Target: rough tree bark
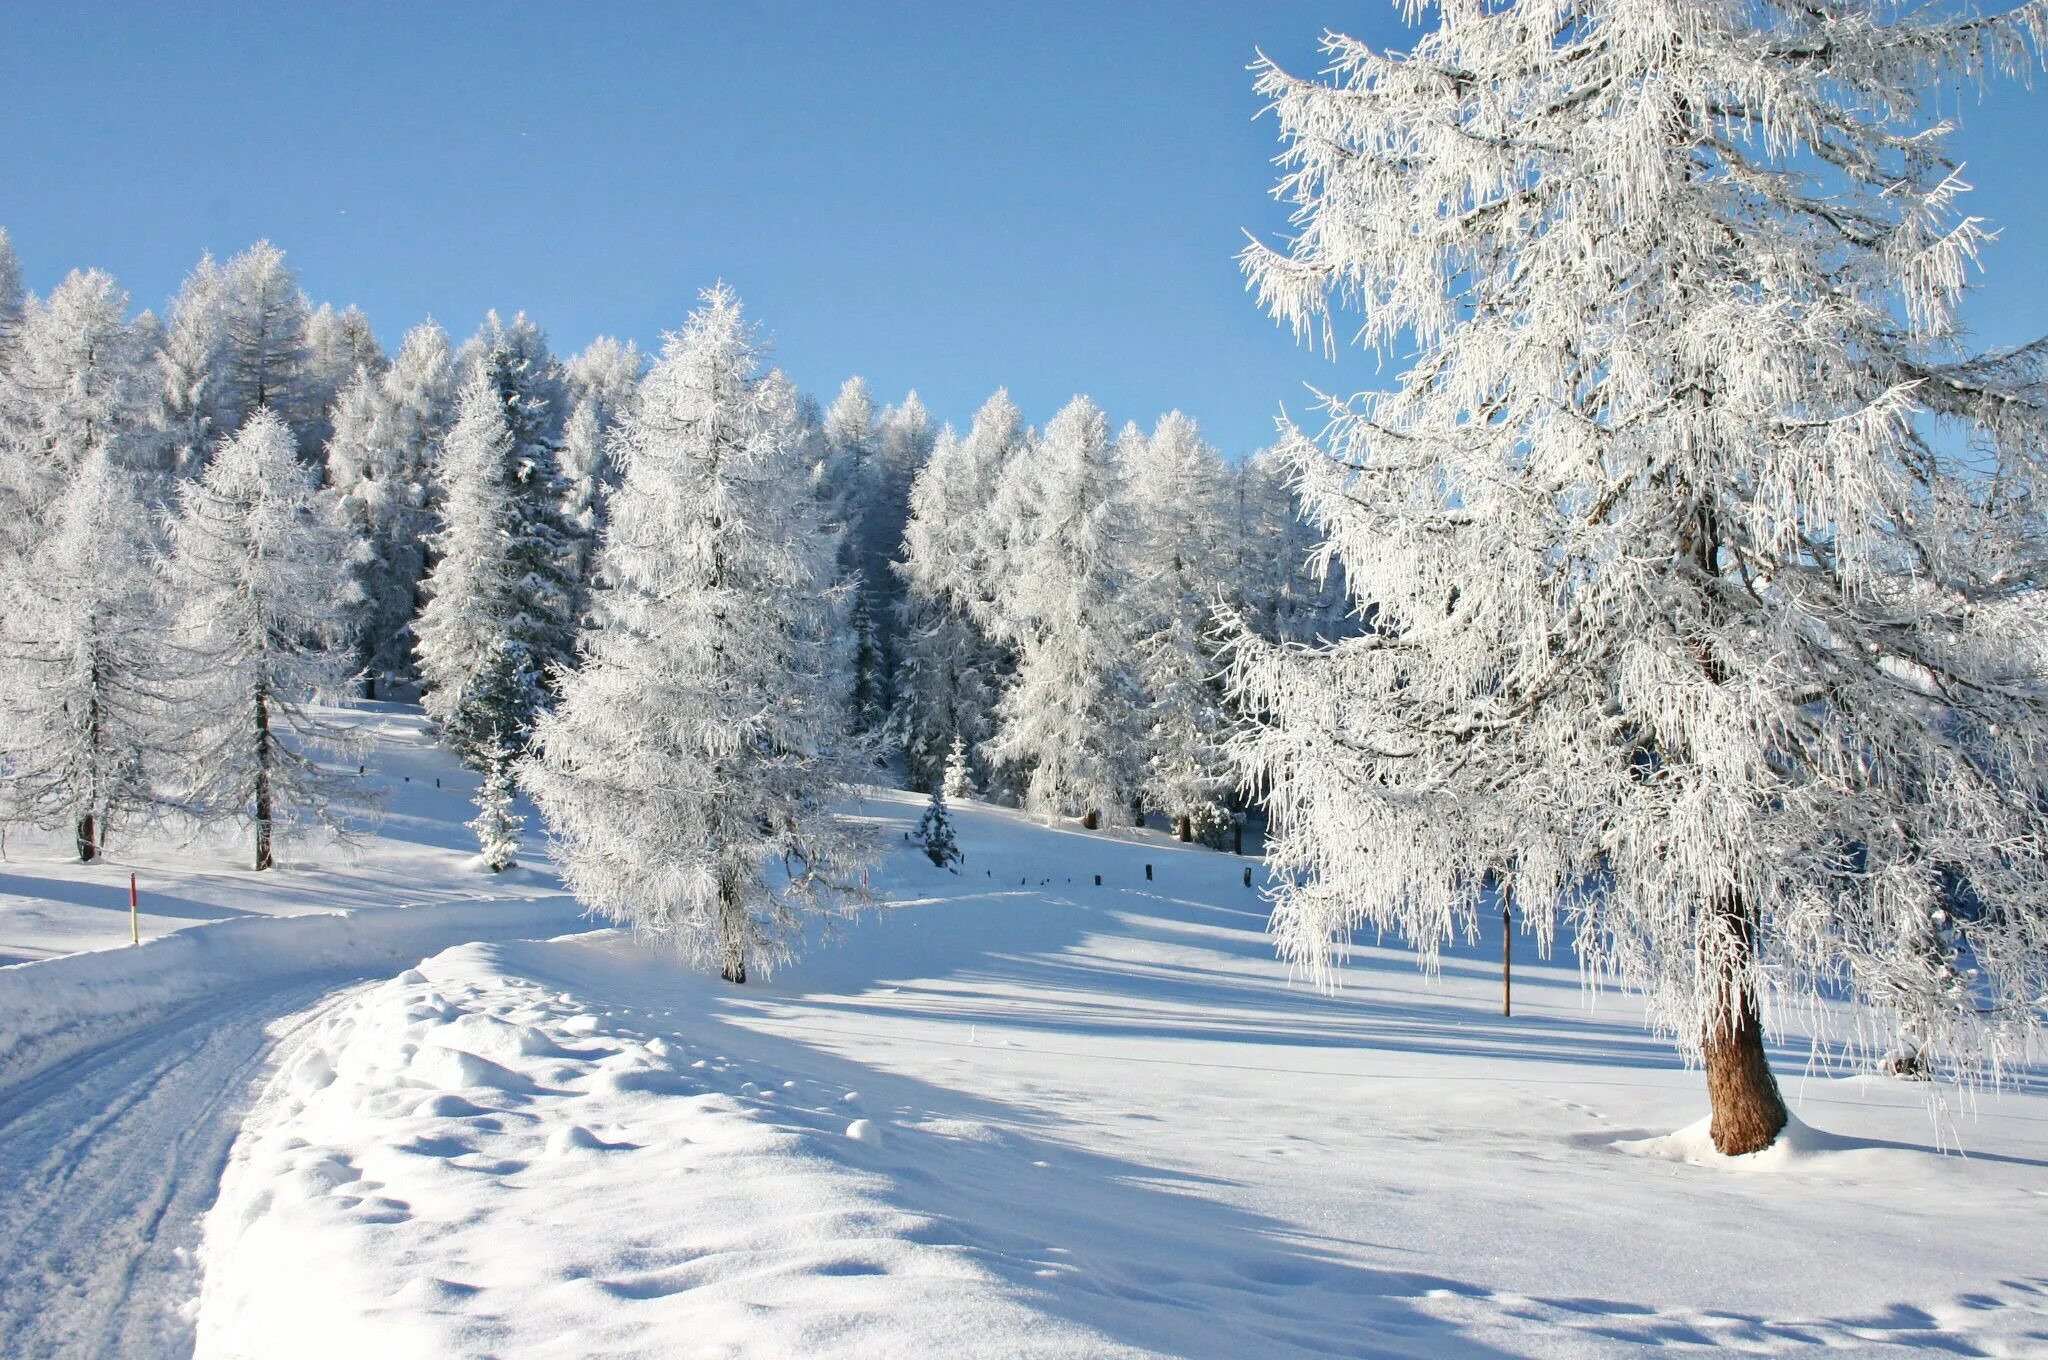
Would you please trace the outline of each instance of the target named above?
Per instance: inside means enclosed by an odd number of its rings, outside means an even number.
[[[1179,841],[1186,843],[1192,841],[1192,819],[1190,814],[1183,812],[1176,817],[1176,834]]]
[[[268,729],[267,698],[260,688],[255,695],[255,707],[257,742],[257,766],[255,796],[255,840],[254,869],[262,872],[272,867],[272,811],[270,777],[271,750]]]
[[[1768,1062],[1756,1000],[1742,979],[1755,944],[1755,922],[1739,897],[1732,894],[1714,904],[1710,921],[1711,936],[1717,945],[1708,965],[1716,970],[1719,993],[1709,1012],[1703,1050],[1711,1113],[1710,1133],[1716,1149],[1725,1155],[1741,1155],[1769,1148],[1789,1121],[1789,1115]]]
[[[728,876],[721,880],[721,906],[720,929],[723,963],[721,974],[725,981],[740,985],[747,981],[745,950],[746,936],[744,907],[741,901],[737,882]]]
[[[76,827],[76,845],[79,861],[90,862],[98,856],[99,850],[96,834],[95,816],[89,812],[79,818]]]

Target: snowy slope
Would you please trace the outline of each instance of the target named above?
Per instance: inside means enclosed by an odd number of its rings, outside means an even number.
[[[1973,1155],[1938,1156],[1922,1088],[1868,1076],[1800,1076],[1803,1043],[1778,1053],[1803,1128],[1786,1149],[1741,1167],[1685,1161],[1697,1138],[1626,1147],[1690,1124],[1705,1111],[1700,1086],[1614,997],[1588,1011],[1569,968],[1519,961],[1516,1017],[1498,1016],[1498,938],[1455,951],[1434,983],[1395,950],[1364,949],[1348,992],[1328,998],[1288,985],[1237,859],[1135,833],[1087,835],[972,806],[960,812],[965,872],[943,875],[899,843],[878,884],[893,903],[765,985],[735,989],[688,974],[614,933],[460,948],[342,1002],[283,1041],[280,1068],[249,1116],[206,1230],[199,1353],[441,1355],[1634,1355],[1669,1345],[1762,1354],[2048,1353],[2048,1099],[2034,1091],[1991,1098],[1939,1128]],[[919,800],[884,794],[869,811],[907,827]]]
[[[463,831],[468,776],[425,740],[416,710],[373,704],[356,711],[375,736],[366,783],[391,787],[384,818],[343,857],[333,845],[285,846],[281,868],[259,876],[242,868],[243,842],[180,845],[166,833],[117,846],[112,864],[77,866],[56,842],[13,835],[0,881],[0,957],[32,960],[0,968],[0,1356],[164,1356],[190,1351],[200,1219],[213,1200],[221,1167],[276,1045],[357,987],[461,941],[552,934],[580,927],[580,913],[547,873],[479,874]],[[129,949],[125,885],[131,866],[144,884],[143,946]]]

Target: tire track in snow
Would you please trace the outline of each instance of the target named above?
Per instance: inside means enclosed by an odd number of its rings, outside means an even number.
[[[176,1011],[0,1093],[0,1355],[14,1358],[187,1356],[194,1343],[187,1306],[197,1296],[200,1221],[214,1200],[224,1162],[264,1071],[281,1044],[360,989],[346,973],[257,986]]]

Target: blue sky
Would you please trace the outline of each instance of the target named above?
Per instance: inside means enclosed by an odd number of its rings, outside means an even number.
[[[1251,306],[1232,261],[1246,228],[1273,234],[1283,217],[1268,197],[1274,139],[1243,69],[1258,47],[1305,71],[1325,25],[1399,44],[1393,4],[1136,0],[940,3],[116,5],[68,2],[10,5],[0,49],[0,213],[39,292],[79,264],[110,268],[143,305],[159,307],[203,249],[226,255],[265,235],[284,247],[313,298],[364,306],[388,343],[429,312],[460,336],[490,308],[531,312],[565,353],[606,332],[655,346],[713,279],[729,280],[773,338],[775,359],[823,399],[859,372],[888,400],[915,386],[940,416],[961,423],[1000,384],[1040,423],[1074,392],[1090,392],[1119,420],[1185,408],[1232,454],[1267,442],[1280,403],[1303,407],[1303,382],[1353,389],[1382,381],[1367,358],[1330,364],[1274,327]],[[1961,107],[1974,208],[2004,228],[1970,315],[1986,343],[2014,343],[2048,328],[2048,178],[2038,150],[2048,98],[2005,84]]]

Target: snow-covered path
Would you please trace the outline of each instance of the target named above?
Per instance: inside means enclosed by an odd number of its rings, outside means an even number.
[[[0,1309],[0,1356],[173,1356],[190,1353],[200,1217],[212,1201],[222,1166],[272,1046],[351,992],[347,981],[326,978],[263,983],[198,1003],[61,1063],[0,1095],[0,1276],[7,1305]]]

